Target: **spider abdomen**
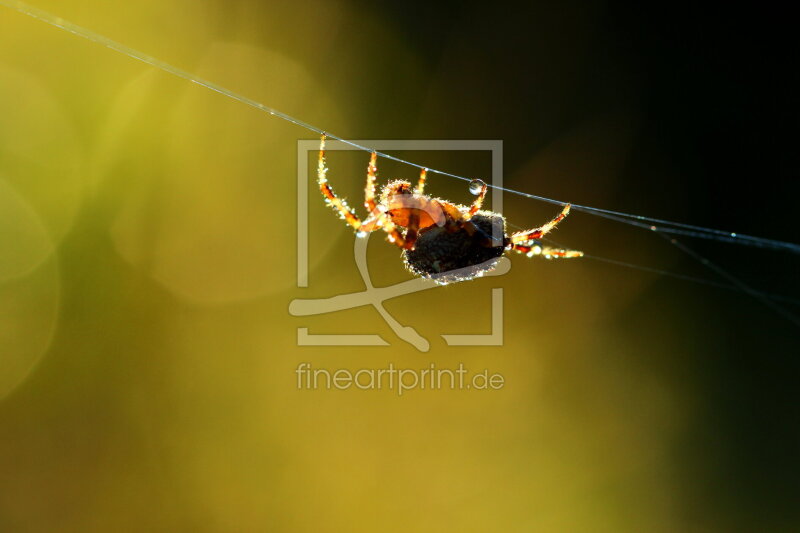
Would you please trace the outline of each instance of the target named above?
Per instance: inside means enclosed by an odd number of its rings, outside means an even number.
[[[464,228],[450,232],[445,226],[432,226],[420,231],[413,250],[404,250],[403,255],[407,269],[416,275],[432,279],[441,284],[471,279],[493,269],[505,250],[502,240],[505,235],[505,217],[496,213],[482,211],[473,216],[470,220],[478,230],[472,234]]]

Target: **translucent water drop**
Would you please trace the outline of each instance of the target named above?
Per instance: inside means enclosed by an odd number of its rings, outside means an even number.
[[[479,195],[486,183],[479,179],[475,179],[470,182],[469,186],[469,190],[471,194],[475,195]]]

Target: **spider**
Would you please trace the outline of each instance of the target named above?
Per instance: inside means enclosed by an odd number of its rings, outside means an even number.
[[[439,284],[472,279],[492,270],[506,251],[513,250],[531,257],[539,255],[548,259],[582,257],[584,252],[544,246],[538,239],[554,229],[569,213],[571,204],[567,204],[556,217],[541,227],[507,234],[505,217],[501,214],[480,209],[489,187],[482,180],[472,180],[469,191],[476,196],[470,206],[459,205],[424,194],[427,169],[422,169],[416,186],[413,190],[409,181],[393,180],[384,186],[379,199],[375,197],[377,171],[377,153],[373,152],[368,166],[364,205],[370,213],[366,219],[360,219],[342,198],[337,197],[328,182],[325,155],[326,135],[322,134],[318,159],[318,184],[326,202],[355,230],[358,237],[364,237],[371,232],[382,228],[387,234],[388,241],[401,248],[406,268],[415,275],[432,279]]]

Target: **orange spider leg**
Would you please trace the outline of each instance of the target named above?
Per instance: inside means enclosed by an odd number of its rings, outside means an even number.
[[[327,204],[337,211],[340,217],[346,221],[352,228],[359,232],[367,232],[374,231],[382,226],[381,215],[376,214],[376,208],[371,209],[371,214],[369,218],[362,222],[361,220],[347,204],[345,200],[337,197],[328,182],[327,177],[327,169],[325,157],[325,143],[326,137],[323,133],[321,137],[320,148],[318,159],[318,184]],[[368,173],[366,194],[367,202],[374,206],[374,182],[375,178],[374,167],[374,161],[371,161]]]
[[[468,213],[466,217],[468,219],[472,218],[480,209],[487,193],[488,187],[487,183],[482,183],[481,189],[478,195],[473,202]]]
[[[584,256],[584,252],[575,250],[553,248],[546,246],[542,248],[542,254],[545,258],[549,259],[558,258],[578,258]]]
[[[359,227],[357,235],[360,236],[364,233],[375,231],[384,227],[385,221],[386,216],[382,213],[378,212],[371,215],[366,219],[362,221],[361,226]]]
[[[554,248],[547,246],[543,246],[538,243],[533,243],[531,244],[512,244],[511,249],[531,257],[538,255],[540,255],[548,259],[559,258],[578,258],[584,255],[582,251]]]
[[[413,249],[418,236],[418,232],[420,223],[420,215],[418,209],[412,209],[410,214],[406,231],[403,241],[403,249]]]
[[[420,173],[420,175],[417,186],[415,190],[415,194],[422,195],[424,191],[425,183],[426,185],[427,169],[423,168]]]
[[[374,213],[377,207],[375,200],[375,187],[377,167],[376,165],[377,159],[377,152],[372,152],[368,167],[367,180],[365,192],[365,206],[369,211],[370,213]]]
[[[517,232],[511,235],[510,240],[510,244],[518,244],[533,240],[540,238],[556,227],[569,213],[571,205],[570,204],[566,204],[560,214],[552,220],[539,228]]]
[[[389,242],[394,244],[399,247],[405,249],[413,249],[417,236],[416,229],[413,233],[413,235],[409,234],[405,236],[398,230],[396,225],[386,216],[384,216],[384,221],[382,227],[388,235]],[[415,218],[413,214],[411,218]]]

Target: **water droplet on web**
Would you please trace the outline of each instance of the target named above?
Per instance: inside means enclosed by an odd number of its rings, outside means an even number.
[[[471,194],[476,195],[480,194],[485,184],[481,179],[475,179],[470,182],[469,186],[469,190]]]

